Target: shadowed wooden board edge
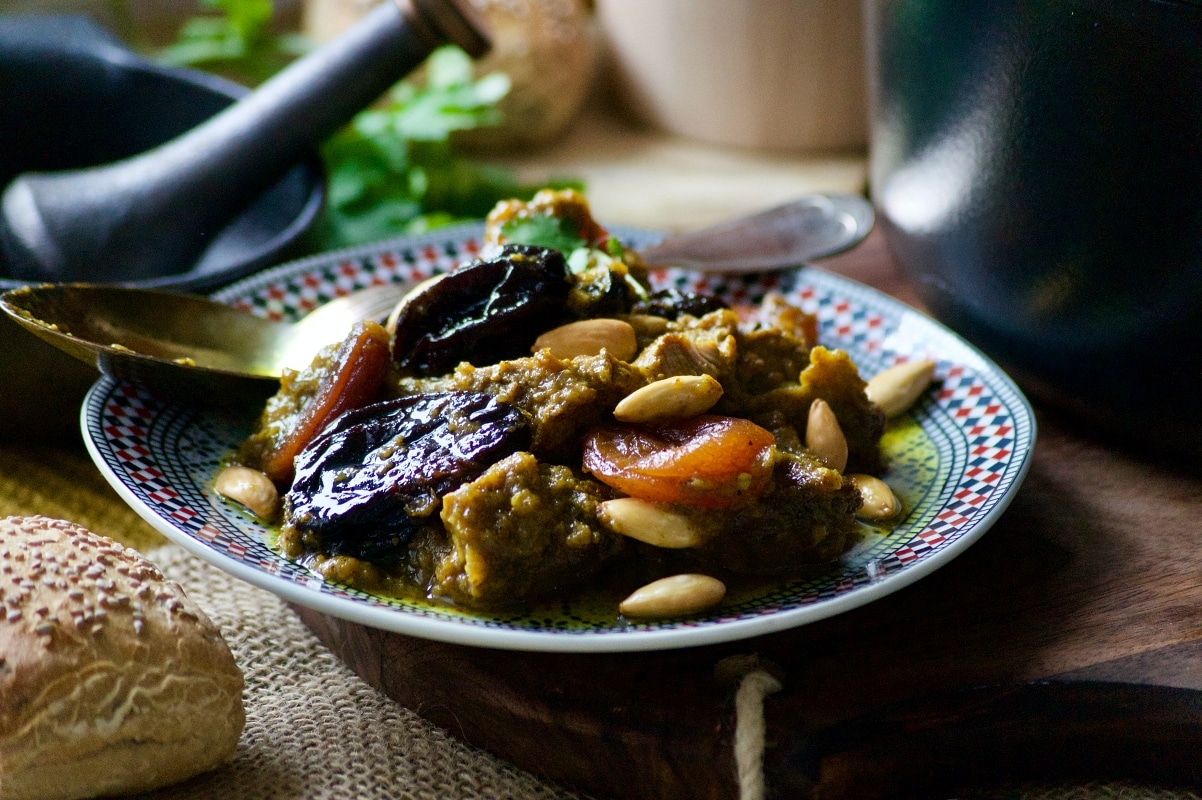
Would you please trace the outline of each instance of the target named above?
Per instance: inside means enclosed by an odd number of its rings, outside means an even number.
[[[878,602],[795,630],[728,645],[649,653],[580,655],[496,651],[418,640],[297,609],[305,623],[370,684],[458,737],[540,776],[601,798],[729,798],[737,796],[732,746],[734,688],[717,681],[713,666],[727,655],[754,654],[780,676],[785,688],[765,701],[769,735],[765,763],[770,791],[781,796],[844,798],[887,797],[982,780],[1133,779],[1171,785],[1201,785],[1202,713],[1202,482],[1189,473],[1114,449],[1049,410],[1038,408],[1040,436],[1029,478],[997,525],[967,552],[932,575]],[[824,262],[825,267],[884,289],[909,302],[915,301],[876,233],[860,248]]]
[[[729,743],[733,721],[732,689],[713,678],[713,666],[696,651],[667,670],[642,654],[593,655],[514,652],[449,645],[381,631],[297,607],[301,620],[363,679],[403,705],[465,741],[501,757],[539,776],[595,796],[631,796],[730,797],[734,791],[735,767]]]
[[[733,752],[733,688],[714,679],[709,666],[732,648],[707,648],[670,655],[601,656],[512,653],[439,644],[383,632],[298,608],[302,621],[371,685],[455,736],[543,778],[598,798],[737,798]],[[1051,680],[931,691],[871,709],[863,714],[817,728],[805,709],[811,693],[795,686],[768,698],[765,774],[774,796],[867,800],[1012,781],[1131,780],[1195,787],[1202,785],[1197,756],[1202,745],[1202,695],[1197,690],[1144,684]],[[1197,660],[1198,646],[1178,655]]]
[[[782,712],[770,713],[766,774],[776,796],[858,800],[904,796],[930,797],[932,792],[992,786],[1013,782],[1095,782],[1121,779],[1177,787],[1197,786],[1200,781],[1198,755],[1202,732],[1202,696],[1197,691],[1159,686],[1107,683],[1051,681],[971,688],[903,702],[810,735],[798,734]]]

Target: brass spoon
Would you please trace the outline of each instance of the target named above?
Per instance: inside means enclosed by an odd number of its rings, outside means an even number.
[[[343,339],[357,320],[383,318],[415,282],[368,287],[326,303],[295,323],[273,321],[200,296],[98,284],[46,284],[19,288],[0,295],[0,308],[19,325],[59,349],[113,377],[155,387],[178,396],[235,404],[274,393],[284,368],[300,369],[325,345]]]
[[[354,323],[367,318],[382,319],[415,284],[398,283],[364,289],[326,303],[295,323],[271,321],[199,296],[107,285],[62,283],[22,287],[0,295],[0,307],[15,322],[56,347],[114,377],[206,402],[241,402],[248,397],[263,397],[274,391],[283,368],[303,368],[321,347],[344,338]],[[805,261],[842,250],[861,240],[872,225],[872,209],[864,200],[853,196],[820,195],[705,230],[673,237],[639,252],[653,265],[681,264],[700,271],[731,272],[800,266]]]

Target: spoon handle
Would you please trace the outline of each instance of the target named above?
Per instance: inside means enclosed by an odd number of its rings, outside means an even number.
[[[271,185],[312,146],[324,139],[416,66],[438,45],[450,40],[476,56],[488,50],[489,42],[463,0],[400,0],[380,4],[342,36],[295,63],[213,118],[165,145],[114,165],[64,173],[30,174],[17,179],[4,194],[3,208],[7,230],[4,244],[13,277],[30,280],[135,280],[163,274],[164,263],[179,271],[188,269],[221,228],[251,200]]]
[[[669,237],[659,244],[641,250],[640,255],[651,266],[676,266],[704,272],[740,273],[798,267],[810,260],[838,252],[859,242],[872,227],[874,216],[872,206],[860,196],[841,194],[816,194],[755,214],[710,227]]]

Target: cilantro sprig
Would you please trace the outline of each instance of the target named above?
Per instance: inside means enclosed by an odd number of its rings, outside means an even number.
[[[587,243],[578,231],[574,220],[564,217],[538,214],[524,217],[516,217],[503,223],[500,232],[503,240],[513,244],[538,246],[557,250],[567,256],[579,249],[587,248]]]
[[[407,83],[398,84],[386,106],[360,113],[351,125],[330,139],[323,150],[328,172],[329,198],[327,213],[319,231],[322,247],[329,248],[369,241],[386,235],[421,232],[453,221],[483,218],[500,199],[527,198],[544,186],[521,184],[510,170],[460,157],[451,147],[452,132],[499,124],[498,102],[510,89],[509,79],[500,73],[473,79],[470,57],[453,45],[437,49],[426,63],[427,79],[424,88]],[[559,181],[556,188],[579,187],[574,182]]]
[[[188,19],[180,28],[175,42],[160,52],[159,57],[163,62],[177,66],[190,66],[221,73],[235,80],[252,84],[260,83],[313,46],[305,36],[293,33],[276,33],[273,29],[273,0],[201,0],[203,6],[209,13]]]

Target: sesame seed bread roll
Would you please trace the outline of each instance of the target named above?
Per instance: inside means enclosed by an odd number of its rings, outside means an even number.
[[[135,552],[70,522],[40,517],[0,519],[0,800],[59,800],[139,792],[174,783],[214,767],[234,753],[245,719],[242,701],[243,677],[215,625],[149,562]]]

